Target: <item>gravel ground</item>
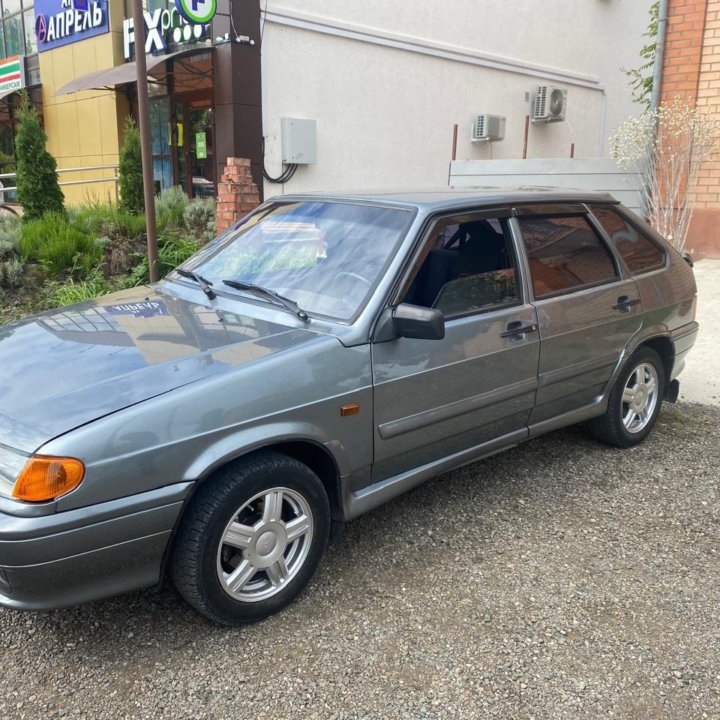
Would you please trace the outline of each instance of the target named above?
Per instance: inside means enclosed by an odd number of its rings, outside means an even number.
[[[0,718],[78,717],[89,718],[470,718],[574,719],[583,718],[675,719],[720,718],[720,511],[718,487],[720,409],[706,405],[665,406],[656,432],[640,447],[623,452],[602,446],[575,427],[439,478],[350,525],[345,540],[330,548],[318,575],[300,600],[284,613],[256,626],[234,630],[213,626],[189,610],[171,589],[137,594],[45,615],[0,611]]]

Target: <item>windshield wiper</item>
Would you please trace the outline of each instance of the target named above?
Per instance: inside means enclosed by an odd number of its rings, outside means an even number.
[[[214,284],[202,276],[190,270],[182,269],[176,269],[176,272],[183,277],[193,280],[198,283],[200,287],[209,299],[216,299],[216,294],[211,286]]]
[[[251,292],[264,296],[283,306],[302,320],[306,322],[310,319],[305,311],[300,308],[296,302],[272,290],[256,285],[239,281],[226,279],[221,281],[226,285],[235,289]]]

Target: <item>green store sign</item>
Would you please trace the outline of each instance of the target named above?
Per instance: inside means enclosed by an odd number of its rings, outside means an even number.
[[[175,0],[176,7],[181,16],[189,23],[194,24],[204,24],[209,23],[216,14],[217,6],[216,0]]]

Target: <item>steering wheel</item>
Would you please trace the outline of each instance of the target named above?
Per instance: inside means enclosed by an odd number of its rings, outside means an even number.
[[[356,273],[347,271],[340,271],[335,276],[336,281],[337,280],[345,276],[361,282],[367,285],[367,287],[372,287],[372,282],[368,280],[364,277]]]

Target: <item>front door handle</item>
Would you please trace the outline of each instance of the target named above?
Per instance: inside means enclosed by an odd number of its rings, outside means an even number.
[[[612,306],[613,308],[622,312],[629,312],[632,307],[641,303],[640,298],[634,298],[632,299],[628,296],[619,296],[617,303]]]
[[[501,337],[514,337],[524,335],[524,334],[537,331],[537,325],[533,324],[523,326],[521,321],[508,323],[508,329],[500,334]]]

